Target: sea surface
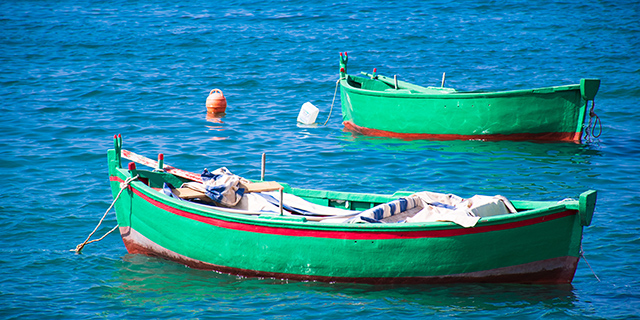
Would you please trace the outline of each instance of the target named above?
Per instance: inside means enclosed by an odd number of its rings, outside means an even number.
[[[158,318],[209,319],[499,319],[640,319],[640,4],[636,1],[392,1],[153,1],[7,1],[0,1],[0,169],[4,178],[0,193],[0,319],[143,319]],[[189,269],[178,264],[145,256],[128,254],[117,232],[86,246],[81,255],[70,251],[90,234],[112,202],[108,179],[106,151],[113,146],[113,134],[122,134],[125,149],[153,158],[164,152],[166,163],[193,172],[225,166],[234,173],[248,178],[259,179],[261,153],[266,153],[266,179],[285,181],[296,187],[389,194],[397,190],[449,192],[464,197],[500,194],[516,200],[561,200],[591,189],[599,190],[593,224],[585,229],[582,258],[571,286],[479,284],[378,286],[247,278]],[[402,140],[359,136],[342,130],[339,93],[332,105],[338,74],[339,52],[349,52],[349,72],[372,71],[422,85],[438,85],[446,71],[446,84],[459,90],[494,90],[530,88],[578,83],[581,78],[594,77],[603,80],[594,104],[601,123],[601,135],[579,144],[561,143]],[[223,116],[207,115],[204,102],[213,88],[222,89],[229,105]],[[295,119],[305,101],[321,109],[315,126],[299,126]],[[95,239],[117,224],[112,210],[96,233]]]

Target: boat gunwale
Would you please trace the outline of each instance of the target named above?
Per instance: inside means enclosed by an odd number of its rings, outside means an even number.
[[[412,91],[411,93],[403,92],[385,91],[364,89],[355,87],[349,84],[347,80],[349,77],[354,78],[359,78],[367,80],[372,80],[367,78],[347,74],[345,77],[340,79],[340,83],[341,87],[354,92],[365,95],[376,96],[388,98],[408,98],[423,99],[427,98],[434,99],[456,99],[489,98],[502,97],[519,96],[525,94],[552,94],[557,92],[570,91],[576,90],[580,93],[580,84],[573,84],[526,89],[521,89],[501,91],[483,92],[466,91],[466,92],[435,93],[431,93],[416,91]]]
[[[521,223],[525,221],[549,216],[567,211],[571,211],[570,215],[578,216],[577,204],[575,200],[559,202],[539,201],[520,201],[528,203],[542,203],[546,206],[505,215],[481,218],[475,226],[470,228],[465,228],[454,223],[441,221],[431,222],[392,224],[360,224],[328,223],[305,220],[303,215],[298,216],[282,215],[265,213],[261,216],[237,213],[231,213],[219,210],[212,206],[174,199],[150,187],[141,181],[136,180],[130,183],[130,187],[147,197],[171,208],[202,217],[234,223],[247,224],[265,227],[323,231],[376,233],[419,232],[443,231],[452,230],[462,231],[466,230],[470,233],[480,233],[493,231],[474,231],[475,228],[497,226],[512,223]],[[121,177],[112,176],[109,181],[121,183],[125,180]],[[118,169],[119,173],[125,176],[129,175],[126,169]]]

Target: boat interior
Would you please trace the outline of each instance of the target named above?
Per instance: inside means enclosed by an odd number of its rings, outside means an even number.
[[[139,180],[157,192],[173,198],[209,207],[225,212],[249,215],[298,217],[300,221],[314,221],[328,223],[400,223],[442,221],[454,222],[464,227],[473,227],[480,218],[519,212],[511,201],[501,196],[476,196],[466,199],[454,195],[429,192],[397,192],[391,195],[383,195],[301,189],[293,188],[288,185],[272,181],[252,181],[244,180],[239,186],[242,190],[241,199],[232,206],[218,203],[212,199],[205,184],[187,180],[166,172],[138,170]]]
[[[391,93],[406,93],[410,94],[414,93],[431,94],[447,94],[456,92],[455,89],[442,86],[443,87],[425,87],[398,80],[398,77],[391,78],[386,76],[370,74],[362,72],[362,76],[357,76],[347,75],[346,80],[348,85],[355,88],[373,91],[381,91]]]

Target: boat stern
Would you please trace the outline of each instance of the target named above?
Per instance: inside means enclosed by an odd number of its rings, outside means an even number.
[[[580,82],[580,90],[582,98],[586,101],[593,101],[599,89],[600,84],[600,80],[598,79],[581,79]]]
[[[579,198],[579,212],[581,224],[584,227],[588,226],[591,224],[596,203],[597,197],[597,191],[593,190],[589,190],[581,194]]]

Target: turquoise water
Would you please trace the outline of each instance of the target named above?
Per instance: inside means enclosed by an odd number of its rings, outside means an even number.
[[[420,319],[424,318],[621,319],[640,318],[640,160],[640,122],[636,116],[640,99],[640,8],[636,2],[569,1],[541,4],[519,1],[476,3],[468,1],[441,1],[436,3],[334,2],[321,0],[317,2],[158,2],[152,4],[124,1],[0,1],[0,167],[5,177],[0,208],[0,318],[119,318],[330,319],[343,318]],[[260,178],[260,154],[267,152],[267,179],[285,181],[296,187],[387,193],[399,190],[451,192],[463,196],[501,194],[513,199],[560,200],[596,188],[600,194],[592,226],[585,228],[583,247],[589,265],[582,258],[571,286],[498,285],[472,284],[454,285],[384,286],[298,282],[275,279],[249,279],[194,270],[159,259],[127,254],[118,234],[87,246],[81,255],[69,252],[91,232],[112,201],[107,176],[106,155],[114,134],[123,134],[125,148],[152,158],[162,151],[166,163],[194,172],[226,165],[232,172],[250,178]],[[581,77],[602,78],[595,109],[602,121],[602,136],[584,144],[556,143],[454,141],[408,141],[358,136],[342,131],[339,97],[329,118],[341,51],[349,52],[350,72],[373,70],[423,85],[438,85],[444,71],[449,85],[460,90],[502,90],[577,83]],[[210,89],[221,88],[229,104],[226,115],[216,118],[206,116],[205,101]],[[302,104],[308,101],[322,109],[317,121],[327,126],[299,127],[295,120]],[[97,234],[103,234],[117,223],[111,212]]]

